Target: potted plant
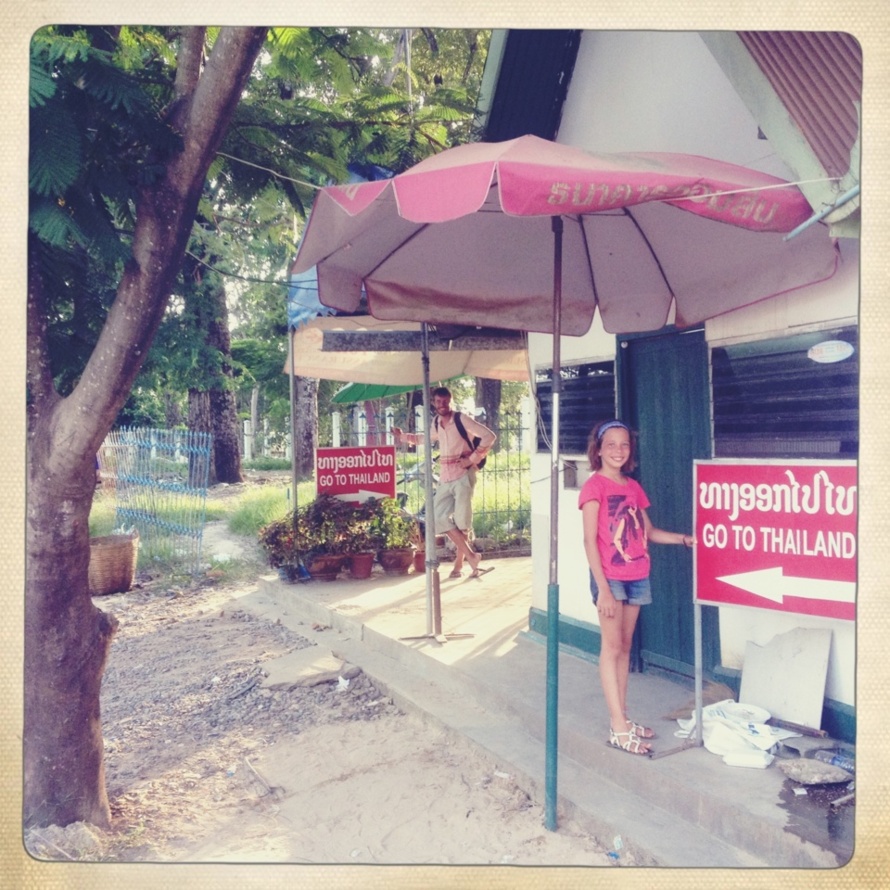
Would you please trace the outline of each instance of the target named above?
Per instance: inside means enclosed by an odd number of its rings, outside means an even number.
[[[377,503],[375,499],[369,499],[368,501],[355,505],[349,518],[343,544],[344,550],[348,555],[350,576],[356,579],[365,579],[371,576],[374,560],[381,545],[381,539],[378,532],[371,526],[377,511]]]
[[[403,509],[395,498],[383,498],[378,501],[375,515],[370,526],[380,539],[380,548],[378,552],[378,559],[385,572],[389,574],[407,574],[413,561],[414,552],[420,539],[420,528],[417,519]]]
[[[352,506],[331,496],[322,496],[266,526],[259,532],[259,541],[266,553],[272,567],[283,569],[286,575],[294,574],[298,566],[304,565],[311,577],[334,580],[346,561],[345,543],[348,535],[348,516]]]

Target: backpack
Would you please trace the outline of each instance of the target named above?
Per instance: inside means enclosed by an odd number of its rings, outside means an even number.
[[[476,436],[471,440],[467,433],[462,421],[460,412],[454,412],[454,421],[457,429],[462,438],[466,441],[469,447],[474,450],[478,446],[481,441],[481,437]],[[486,465],[487,457],[481,460],[475,467],[480,470]],[[439,419],[437,415],[435,422],[437,433],[439,428]]]

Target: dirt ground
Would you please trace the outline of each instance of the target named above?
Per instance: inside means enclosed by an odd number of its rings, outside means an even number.
[[[132,591],[96,598],[98,607],[114,613],[120,622],[103,683],[102,709],[107,787],[114,821],[109,832],[83,824],[30,831],[25,846],[37,859],[120,862],[487,864],[603,866],[616,864],[603,847],[572,820],[561,819],[558,833],[543,828],[543,801],[533,800],[508,771],[463,737],[456,736],[422,715],[402,712],[363,674],[304,687],[282,688],[266,684],[268,663],[298,649],[325,645],[325,629],[308,625],[301,634],[238,609],[238,587],[255,587],[252,577],[267,570],[257,550],[240,538],[244,580],[233,582],[211,574],[186,587],[141,575]],[[215,495],[235,494],[240,485]]]

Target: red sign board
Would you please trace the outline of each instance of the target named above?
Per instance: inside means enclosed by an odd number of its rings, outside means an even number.
[[[343,499],[363,502],[370,498],[395,497],[396,487],[395,446],[369,445],[354,447],[330,448],[318,448],[316,452],[316,471],[317,493],[333,495]]]
[[[855,618],[857,563],[857,469],[854,461],[753,461],[695,461],[694,473],[696,549],[695,556],[695,601],[720,605],[737,605],[851,620]]]

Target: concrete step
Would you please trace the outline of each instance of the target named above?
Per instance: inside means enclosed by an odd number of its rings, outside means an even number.
[[[327,644],[344,659],[360,666],[405,707],[426,714],[480,745],[522,779],[524,788],[543,806],[546,753],[546,640],[528,631],[528,597],[507,566],[499,566],[493,583],[466,581],[444,586],[442,597],[446,628],[468,633],[448,635],[441,643],[425,633],[423,577],[290,585],[268,577],[260,581],[254,608],[284,621],[314,623],[332,628]],[[615,834],[622,836],[628,856],[644,863],[676,866],[837,868],[852,855],[852,841],[833,840],[828,826],[794,824],[781,798],[789,796],[784,776],[779,769],[734,769],[700,746],[652,759],[632,756],[608,747],[608,719],[595,663],[568,648],[559,654],[557,790],[562,811],[584,818],[608,848]],[[690,685],[655,673],[631,674],[628,693],[634,715],[657,730],[656,751],[660,753],[680,748],[674,711],[692,710]]]

